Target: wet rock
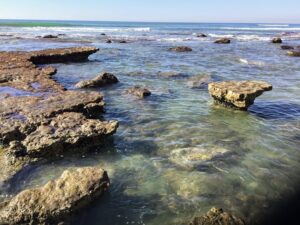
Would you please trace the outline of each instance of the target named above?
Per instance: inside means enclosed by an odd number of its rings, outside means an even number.
[[[109,179],[106,171],[98,168],[88,167],[64,171],[60,178],[49,182],[43,186],[38,188],[30,189],[23,191],[14,197],[8,202],[2,203],[0,206],[0,224],[56,224],[61,221],[66,220],[69,215],[85,207],[97,198],[107,190],[109,186]]]
[[[106,36],[106,34],[105,33],[101,33],[102,36]]]
[[[112,40],[107,40],[106,43],[112,43]]]
[[[35,64],[45,64],[56,63],[77,62],[81,62],[86,61],[91,54],[95,53],[100,49],[93,47],[76,47],[72,48],[68,48],[52,49],[30,52],[30,58],[29,60]]]
[[[200,34],[196,34],[196,37],[203,38],[207,37],[207,35],[202,33],[198,33]]]
[[[147,89],[139,86],[135,86],[135,87],[130,88],[125,92],[128,94],[134,95],[140,98],[144,98],[151,95],[151,92]]]
[[[127,41],[125,40],[121,40],[117,42],[121,43],[127,43]]]
[[[46,39],[51,39],[58,38],[58,36],[56,35],[46,35],[42,37]]]
[[[282,44],[281,49],[286,50],[290,50],[295,48],[293,46],[283,45]]]
[[[296,57],[300,57],[300,51],[289,51],[286,53],[290,56]]]
[[[272,43],[277,44],[281,44],[282,43],[282,39],[278,37],[276,37],[272,39]]]
[[[173,71],[161,71],[163,72],[159,72],[158,75],[162,77],[171,78],[183,78],[187,77],[187,74],[182,73]]]
[[[185,46],[177,46],[179,47],[175,47],[169,48],[169,51],[180,52],[191,52],[192,50],[192,48]]]
[[[209,83],[212,82],[212,77],[209,75],[196,75],[198,76],[191,77],[187,82],[187,86],[191,88],[197,88],[201,89],[203,88],[207,88]]]
[[[117,78],[112,74],[110,73],[104,72],[100,74],[93,79],[91,80],[87,80],[78,82],[75,86],[78,88],[91,88],[102,87],[106,85],[117,83],[119,82]]]
[[[235,216],[223,211],[222,209],[218,208],[212,208],[207,214],[199,217],[194,218],[190,225],[245,225],[245,223],[242,219],[235,217]]]
[[[222,38],[217,40],[213,43],[222,44],[227,44],[231,43],[231,40],[227,38]]]
[[[208,88],[210,94],[216,102],[221,104],[227,106],[242,110],[247,110],[249,106],[253,104],[256,97],[260,96],[266,91],[272,90],[272,85],[266,82],[262,81],[225,81],[223,82],[218,82],[210,83]]]
[[[216,158],[223,157],[230,152],[227,149],[215,146],[213,147],[198,147],[186,148],[176,149],[171,152],[170,155],[169,159],[174,163],[180,166],[187,168],[193,168],[199,166],[204,163],[212,160]]]

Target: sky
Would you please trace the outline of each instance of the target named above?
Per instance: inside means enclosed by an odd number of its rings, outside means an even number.
[[[300,23],[300,0],[204,0],[0,0],[0,19],[32,19],[55,20],[79,20],[102,21],[124,21],[169,22],[245,22],[286,23]]]

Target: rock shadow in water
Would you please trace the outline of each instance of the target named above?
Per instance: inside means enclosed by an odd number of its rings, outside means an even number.
[[[256,104],[255,104],[249,108],[249,112],[261,118],[269,120],[284,119],[295,119],[300,117],[300,104],[283,102],[276,102],[270,101],[272,102],[260,102]]]

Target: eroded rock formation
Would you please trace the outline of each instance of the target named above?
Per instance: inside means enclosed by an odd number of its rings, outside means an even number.
[[[109,179],[106,171],[98,168],[88,167],[82,168],[64,171],[60,178],[56,180],[50,181],[45,185],[41,187],[23,191],[11,199],[11,200],[0,205],[0,224],[56,224],[65,220],[68,215],[86,206],[108,189],[109,185]]]
[[[210,83],[208,87],[210,95],[214,98],[215,101],[222,104],[226,106],[230,106],[242,110],[247,110],[249,106],[253,104],[255,99],[256,98],[261,95],[266,91],[272,90],[272,85],[266,82],[262,81],[226,81],[222,82],[218,82]]]
[[[91,88],[102,87],[106,85],[117,83],[119,82],[117,78],[117,77],[110,73],[104,72],[93,78],[95,79],[81,81],[76,84],[76,87],[79,88]]]
[[[147,88],[139,87],[141,86],[136,86],[131,88],[130,88],[125,92],[128,94],[134,95],[135,96],[139,98],[144,98],[151,95],[151,93]]]

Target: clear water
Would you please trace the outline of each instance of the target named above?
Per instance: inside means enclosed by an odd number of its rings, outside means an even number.
[[[75,64],[57,64],[58,73],[54,77],[69,89],[74,89],[74,84],[80,80],[93,78],[101,71],[113,72],[119,79],[120,84],[95,90],[104,93],[107,112],[103,118],[117,120],[121,123],[118,131],[107,145],[93,152],[67,156],[47,164],[37,166],[16,179],[8,193],[15,193],[26,188],[42,185],[50,179],[58,177],[66,168],[81,166],[100,166],[108,171],[112,184],[109,192],[76,217],[76,224],[103,224],[107,225],[124,224],[186,224],[193,216],[205,213],[212,206],[222,207],[254,224],[266,213],[275,201],[279,201],[299,190],[300,154],[299,150],[300,138],[300,58],[288,57],[280,46],[269,43],[272,37],[281,35],[286,44],[300,45],[300,25],[276,24],[189,24],[141,23],[93,22],[40,21],[36,22],[0,21],[0,50],[32,50],[57,47],[65,47],[91,44],[100,48],[99,52],[90,57],[90,62]],[[273,84],[274,89],[257,99],[254,105],[246,112],[235,111],[214,105],[206,89],[191,89],[188,85],[188,79],[197,75],[209,75],[215,80],[264,80]],[[143,101],[123,93],[126,89],[135,85],[147,86],[153,95]],[[183,155],[172,157],[174,153],[196,148],[209,157],[190,164]],[[170,46],[185,45],[193,48],[193,52],[185,53],[176,53],[167,51]],[[217,45],[212,43],[216,37],[230,36],[233,41],[231,45]],[[66,34],[57,40],[37,40],[34,36],[60,33]],[[179,72],[187,76],[175,78],[162,77],[159,72]],[[127,44],[105,44],[107,38],[127,40]],[[209,38],[196,38],[195,33],[209,34]],[[220,150],[227,153],[212,157],[208,156]]]

